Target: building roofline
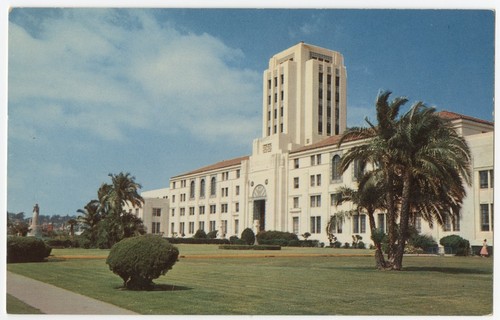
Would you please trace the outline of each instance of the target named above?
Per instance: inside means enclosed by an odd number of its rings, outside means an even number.
[[[449,111],[445,110],[437,112],[439,113],[437,114],[444,119],[451,120],[451,121],[456,120],[466,120],[492,126],[494,126],[494,123],[489,121],[469,116]]]
[[[217,163],[205,166],[186,173],[171,177],[171,179],[179,178],[179,177],[191,175],[221,169],[232,166],[239,165],[244,161],[249,159],[249,156],[243,156],[241,157],[235,158],[218,162]]]

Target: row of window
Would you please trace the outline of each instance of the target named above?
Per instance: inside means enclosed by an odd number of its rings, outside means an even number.
[[[215,177],[212,177],[210,183],[210,197],[216,197],[216,181]],[[200,180],[200,185],[199,198],[205,198],[205,190],[206,189],[205,182],[204,178]],[[190,199],[194,199],[196,194],[195,189],[195,180],[191,181],[189,196]],[[229,187],[225,187],[221,189],[221,197],[229,197]],[[186,202],[186,193],[181,193],[180,196],[180,202]],[[235,194],[237,197],[240,193],[240,187],[235,185]],[[176,199],[176,195],[172,195],[172,203],[175,203]]]
[[[220,213],[228,213],[229,211],[229,207],[227,203],[222,203],[224,204],[220,204]],[[218,205],[214,204],[213,205],[209,205],[209,210],[210,214],[216,214],[217,212],[217,206]],[[204,215],[206,206],[198,206],[198,214],[200,215]],[[234,203],[234,213],[238,213],[240,209],[239,202],[235,202],[237,203]],[[185,216],[186,214],[186,208],[182,207],[183,208],[179,208],[179,216]],[[193,207],[189,207],[189,215],[195,215],[195,208],[197,207],[191,206]],[[174,217],[176,213],[176,208],[172,208],[171,211],[171,216]]]
[[[185,179],[178,181],[173,181],[172,184],[172,189],[176,189],[177,182],[180,182],[180,187],[184,189],[187,185],[187,184]],[[229,171],[226,171],[221,173],[221,181],[225,181],[229,180]],[[202,188],[204,193],[205,183],[205,178],[200,179],[200,193]],[[235,179],[239,179],[241,174],[240,169],[234,170],[235,174]],[[211,177],[211,185],[216,183],[216,176]],[[192,180],[191,179],[190,190],[194,190],[194,180]]]

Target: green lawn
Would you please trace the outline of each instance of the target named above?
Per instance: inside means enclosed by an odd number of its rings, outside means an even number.
[[[7,313],[10,314],[42,314],[42,313],[39,309],[34,308],[18,299],[11,295],[7,294]]]
[[[493,313],[493,259],[484,259],[476,257],[405,257],[403,272],[382,272],[374,269],[373,257],[356,256],[336,257],[278,257],[284,254],[319,254],[348,253],[345,249],[307,248],[285,248],[281,251],[237,251],[217,250],[216,246],[192,245],[178,245],[181,255],[188,257],[180,259],[171,271],[155,281],[157,290],[146,292],[123,291],[121,279],[109,270],[103,259],[75,260],[55,260],[45,263],[8,264],[8,270],[31,277],[144,314],[217,314],[292,315],[300,314],[319,315],[483,315]],[[188,256],[209,255],[245,254],[268,254],[275,257],[244,257],[192,259]],[[53,251],[54,257],[71,254],[82,255],[87,251],[78,249],[74,251]],[[371,253],[367,250],[354,250],[355,253]],[[105,257],[107,252],[100,250]]]

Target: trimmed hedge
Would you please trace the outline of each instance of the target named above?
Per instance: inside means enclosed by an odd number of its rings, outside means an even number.
[[[111,271],[119,276],[123,279],[125,288],[136,290],[149,289],[152,287],[152,280],[157,278],[161,275],[165,275],[173,266],[176,262],[178,258],[179,252],[177,248],[164,239],[158,236],[148,234],[124,239],[113,245],[106,261]]]
[[[281,250],[281,246],[273,245],[222,245],[218,247],[220,248],[218,249],[233,250]]]
[[[298,240],[298,238],[296,234],[288,232],[274,231],[263,231],[258,233],[256,237],[259,242],[259,243],[263,240],[286,240],[284,241]]]
[[[241,239],[245,244],[249,245],[253,245],[255,242],[255,235],[252,229],[248,228],[247,228],[245,229],[244,229],[241,235]]]
[[[52,248],[46,245],[44,241],[38,238],[31,237],[27,237],[9,236],[7,239],[7,263],[30,262],[39,262],[44,261],[50,255]]]
[[[169,243],[174,244],[225,244],[230,244],[230,241],[227,239],[218,239],[204,238],[206,239],[200,238],[163,238],[166,239]]]

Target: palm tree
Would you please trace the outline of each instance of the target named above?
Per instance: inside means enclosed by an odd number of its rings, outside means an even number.
[[[111,177],[112,183],[110,184],[102,184],[98,192],[98,197],[102,205],[117,214],[121,214],[123,210],[123,206],[128,203],[135,207],[142,207],[144,200],[137,191],[143,186],[135,182],[135,177],[131,176],[130,173],[124,173],[122,172],[118,174],[110,174],[107,176]]]
[[[71,239],[74,239],[74,227],[77,223],[77,220],[72,218],[73,219],[70,219],[66,222],[69,224],[70,228],[70,235]]]
[[[351,163],[357,160],[363,161],[374,164],[386,187],[385,198],[387,212],[388,234],[389,241],[388,252],[389,261],[393,259],[394,245],[397,237],[396,226],[397,212],[396,208],[397,198],[397,190],[392,187],[395,183],[397,170],[393,167],[394,159],[394,137],[397,131],[398,120],[397,118],[400,108],[409,100],[404,97],[398,97],[389,102],[390,91],[384,91],[379,93],[376,100],[376,112],[378,124],[377,126],[373,124],[367,119],[368,128],[352,128],[345,132],[339,141],[338,146],[347,141],[357,139],[366,139],[366,142],[349,150],[343,157],[340,164],[340,168],[342,172],[346,171]]]
[[[380,230],[376,226],[374,214],[376,210],[385,209],[386,205],[384,197],[385,189],[386,189],[377,178],[378,178],[375,172],[366,172],[361,178],[358,185],[358,189],[354,190],[346,187],[342,187],[337,190],[340,196],[336,198],[335,205],[339,205],[347,201],[351,202],[355,205],[355,209],[347,214],[349,215],[358,214],[364,211],[368,214],[371,236],[376,249],[375,254],[375,261],[377,269],[386,269],[390,265],[385,261],[382,249],[382,239]],[[333,216],[331,220],[338,220],[338,217]]]
[[[84,234],[88,236],[92,246],[95,246],[97,237],[98,228],[98,224],[101,220],[100,208],[100,204],[98,200],[92,200],[82,209],[77,210],[78,213],[84,214],[77,217],[78,221],[82,223],[84,230]]]
[[[394,163],[399,170],[399,177],[402,183],[400,217],[400,229],[397,248],[394,259],[394,269],[401,270],[405,244],[408,237],[408,228],[412,207],[419,207],[413,199],[415,191],[421,193],[420,197],[428,196],[432,201],[424,201],[423,210],[427,217],[437,218],[438,222],[442,221],[443,215],[448,215],[450,211],[457,215],[466,193],[462,182],[470,183],[470,151],[466,142],[453,128],[449,122],[439,117],[434,108],[427,107],[421,102],[417,102],[401,119],[398,124],[398,129],[395,135],[395,152]]]
[[[111,177],[111,184],[102,184],[98,191],[98,196],[101,209],[105,219],[107,220],[106,227],[106,233],[108,238],[107,242],[111,245],[124,238],[129,237],[141,232],[142,223],[137,223],[137,219],[133,219],[122,209],[125,205],[130,204],[134,207],[142,207],[144,200],[137,191],[142,187],[139,183],[135,182],[135,178],[128,173],[121,173],[117,174],[110,174],[107,176]]]

